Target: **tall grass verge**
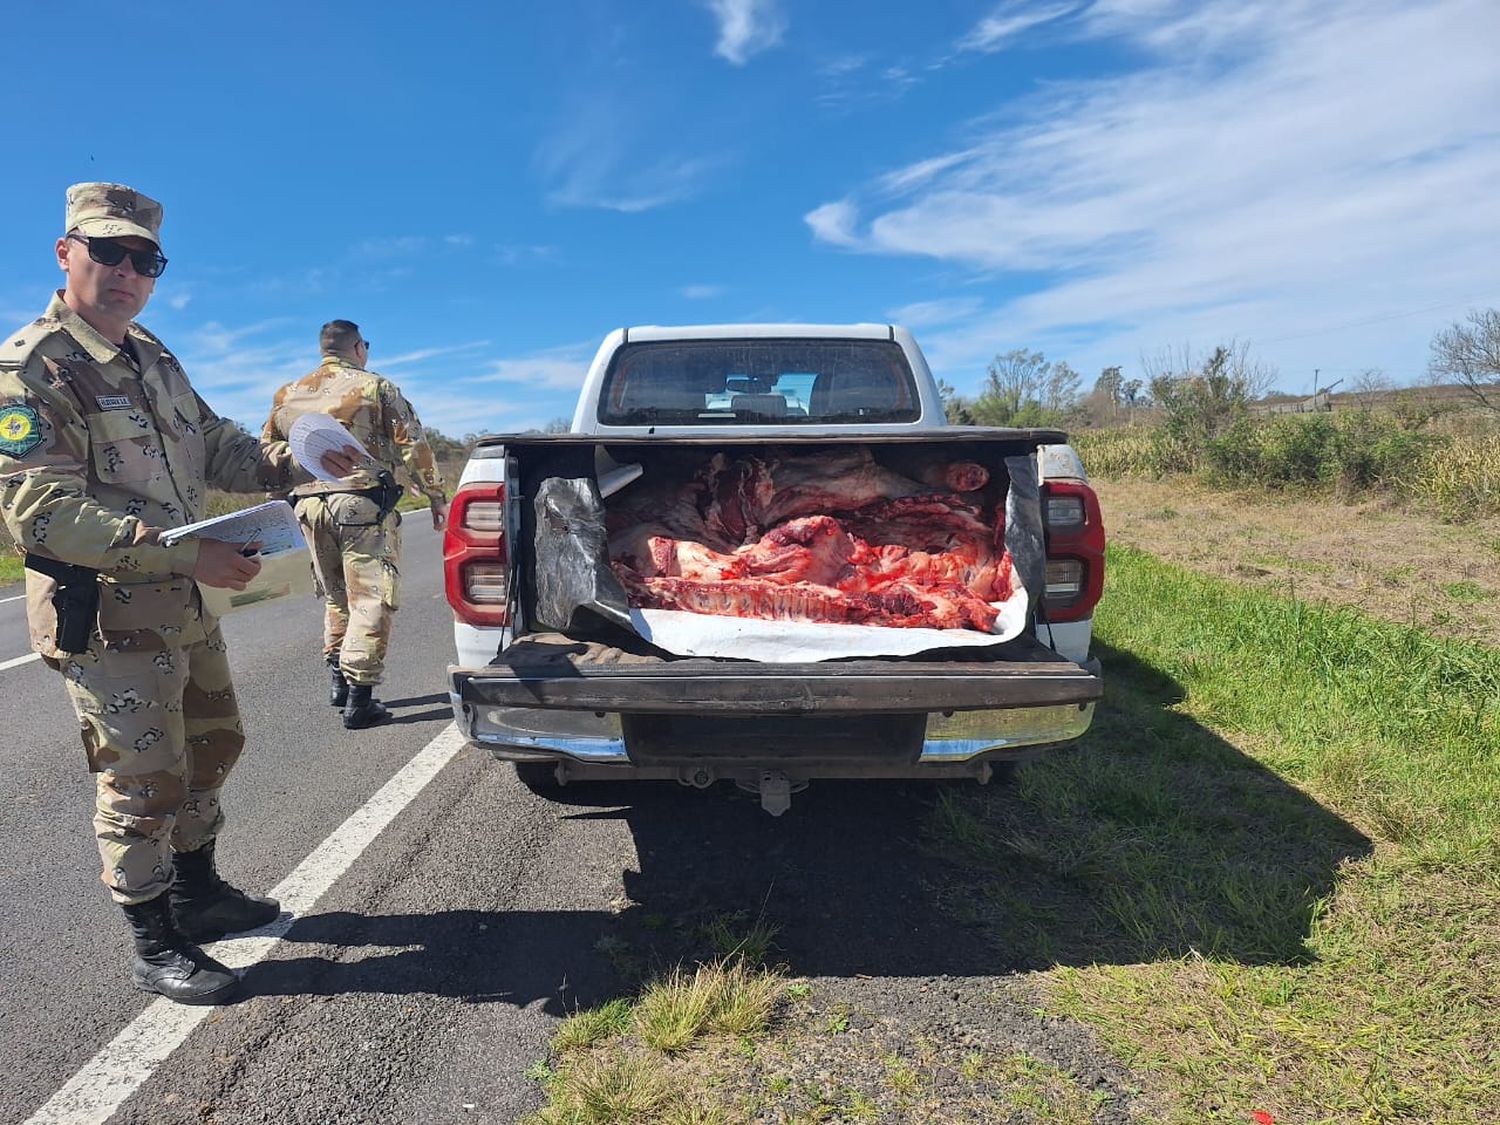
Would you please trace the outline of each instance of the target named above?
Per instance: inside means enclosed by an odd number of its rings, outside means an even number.
[[[1193,445],[1159,427],[1079,431],[1071,436],[1090,472],[1101,477],[1156,477],[1191,472],[1220,487],[1309,491],[1348,498],[1379,493],[1429,507],[1444,518],[1457,521],[1500,513],[1500,433],[1477,427],[1459,431],[1413,430],[1394,414],[1347,412],[1261,418],[1243,417],[1218,436]]]

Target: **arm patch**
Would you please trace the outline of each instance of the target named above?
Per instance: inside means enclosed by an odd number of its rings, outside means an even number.
[[[0,452],[17,459],[24,458],[44,440],[41,421],[35,408],[24,402],[0,403]]]

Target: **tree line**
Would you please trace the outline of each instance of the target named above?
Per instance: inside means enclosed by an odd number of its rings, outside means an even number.
[[[1083,425],[1107,426],[1133,420],[1138,412],[1150,410],[1160,415],[1175,437],[1190,441],[1213,437],[1271,389],[1276,379],[1275,369],[1254,359],[1246,343],[1234,341],[1200,352],[1165,350],[1142,360],[1143,377],[1126,379],[1120,365],[1104,367],[1088,392],[1083,392],[1083,376],[1064,361],[1049,361],[1042,352],[1019,348],[994,356],[976,396],[960,396],[948,382],[938,381],[946,416],[951,424],[1029,427]],[[1429,381],[1456,384],[1480,408],[1500,415],[1500,309],[1477,310],[1434,335],[1427,374]],[[1362,403],[1394,385],[1377,369],[1368,369],[1353,380],[1351,390]]]

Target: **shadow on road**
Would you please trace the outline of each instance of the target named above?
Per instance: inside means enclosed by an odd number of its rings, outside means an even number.
[[[299,920],[287,940],[372,949],[340,961],[306,957],[264,962],[246,977],[249,993],[421,992],[524,1005],[540,1000],[557,1015],[600,1001],[680,960],[712,957],[724,940],[760,919],[777,928],[768,960],[807,976],[977,976],[1060,964],[1129,963],[1196,953],[1248,963],[1294,963],[1309,958],[1305,944],[1319,901],[1333,892],[1341,863],[1369,854],[1370,842],[1346,822],[1172,706],[1182,698],[1177,684],[1127,653],[1104,651],[1109,696],[1088,739],[1022,769],[1013,785],[984,788],[968,783],[820,782],[795,798],[790,812],[776,820],[761,812],[757,798],[725,786],[705,793],[662,784],[588,788],[586,805],[554,802],[560,817],[626,820],[638,851],[638,869],[623,873],[627,904],[621,912],[452,911],[387,917],[328,912]]]
[[[398,699],[382,700],[389,707],[400,707],[433,704],[443,704],[443,713],[451,714],[448,695],[442,691],[424,695]]]

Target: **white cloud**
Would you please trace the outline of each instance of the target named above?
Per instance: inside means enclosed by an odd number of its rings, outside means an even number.
[[[896,102],[921,81],[907,62],[883,63],[869,55],[848,55],[829,60],[817,69],[819,90],[816,96],[817,103],[830,112],[840,113]]]
[[[1095,35],[1120,35],[1134,38],[1142,45],[1159,52],[1194,53],[1238,48],[1280,36],[1284,13],[1296,20],[1304,14],[1278,0],[1241,0],[1237,3],[1201,3],[1197,0],[1095,0],[1081,17],[1088,31]]]
[[[638,213],[692,198],[727,161],[722,157],[650,153],[651,139],[643,135],[641,125],[618,102],[600,98],[583,103],[564,126],[551,132],[538,151],[535,159],[543,178],[551,183],[546,198],[554,205]]]
[[[515,357],[497,357],[486,353],[489,341],[418,348],[386,360],[376,356],[377,370],[391,369],[425,425],[450,436],[540,428],[557,417],[572,415],[578,390],[596,344],[576,344],[561,346]]]
[[[691,284],[683,287],[679,290],[680,295],[686,299],[693,300],[705,300],[719,297],[725,294],[725,287],[721,285],[705,284]]]
[[[878,183],[882,191],[893,194],[913,190],[931,181],[943,172],[966,161],[971,155],[966,152],[956,152],[920,161],[901,169],[885,174],[879,178]]]
[[[181,290],[173,292],[165,298],[165,302],[171,308],[178,311],[185,309],[191,301],[192,297],[191,292],[184,290]]]
[[[889,311],[887,315],[892,322],[913,329],[951,323],[972,317],[983,308],[983,300],[977,297],[942,299],[913,303]]]
[[[554,418],[572,414],[574,398],[593,350],[577,344],[524,357],[495,359],[484,355],[488,340],[418,347],[389,357],[374,356],[373,367],[395,379],[425,425],[449,436],[539,427]],[[215,411],[259,433],[278,387],[311,371],[318,362],[316,343],[284,318],[231,327],[215,322],[174,329],[168,336],[196,388]]]
[[[1153,52],[1147,65],[1124,77],[1052,87],[971,124],[964,142],[890,173],[804,216],[815,239],[853,251],[938,258],[1005,289],[1028,287],[926,341],[940,370],[977,369],[995,351],[1019,345],[1069,348],[1074,363],[1125,362],[1165,344],[1240,339],[1301,342],[1274,348],[1268,357],[1286,370],[1316,363],[1320,355],[1393,371],[1417,362],[1440,318],[1402,319],[1408,310],[1498,295],[1493,264],[1500,252],[1500,152],[1493,116],[1500,85],[1491,47],[1500,39],[1500,9],[1489,1],[1287,0],[1270,9],[1235,1],[1100,0],[1081,19],[1088,34],[1124,35]],[[1369,326],[1330,334],[1329,329],[1357,321]]]
[[[1009,2],[1000,5],[971,29],[957,44],[957,50],[989,54],[1004,50],[1016,39],[1032,28],[1054,21],[1075,11],[1078,5],[1071,3],[1031,6]]]
[[[743,66],[752,56],[779,44],[786,27],[786,22],[774,0],[707,0],[707,6],[718,22],[719,36],[715,48],[716,54],[736,66]]]
[[[597,343],[566,345],[521,356],[486,360],[480,372],[464,381],[471,384],[494,383],[512,383],[534,388],[577,391],[581,386],[589,364],[597,348]]]
[[[459,344],[424,348],[399,354],[391,357],[377,356],[378,366],[382,370],[418,364],[437,357],[459,355],[477,350],[488,346],[489,340],[481,340]]]
[[[455,439],[474,433],[482,434],[525,429],[532,426],[525,413],[534,407],[532,402],[520,403],[495,396],[480,398],[462,388],[453,388],[441,383],[415,383],[403,379],[402,384],[403,393],[412,403],[424,427]],[[450,491],[456,481],[448,481]]]
[[[235,419],[257,434],[267,416],[275,390],[285,382],[310,372],[317,362],[316,339],[301,331],[290,333],[291,321],[278,318],[233,328],[211,321],[197,326],[168,333],[164,338],[182,363],[196,389],[219,415]]]
[[[860,241],[853,231],[858,219],[858,211],[855,205],[847,199],[824,204],[807,213],[804,218],[817,238],[835,245],[855,247]]]

